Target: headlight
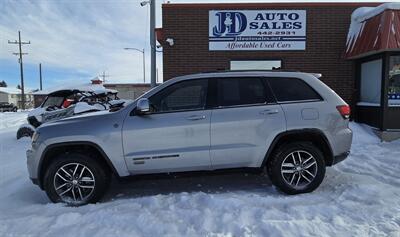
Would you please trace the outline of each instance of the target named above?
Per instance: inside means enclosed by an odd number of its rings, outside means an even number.
[[[38,140],[40,133],[36,131],[35,131],[32,137],[32,143],[34,143]]]

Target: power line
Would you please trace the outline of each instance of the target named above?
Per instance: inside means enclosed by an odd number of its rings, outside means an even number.
[[[100,75],[98,76],[102,77],[103,81],[104,84],[106,81],[106,77],[110,77],[110,75],[106,74],[104,70],[103,73]]]
[[[30,41],[26,42],[21,41],[21,35],[19,30],[18,32],[18,40],[12,41],[8,40],[8,44],[18,44],[19,48],[19,53],[12,53],[15,55],[19,56],[20,71],[21,83],[21,90],[22,102],[22,106],[21,106],[24,111],[25,108],[25,96],[24,87],[23,68],[23,64],[22,55],[27,55],[27,53],[23,53],[22,50],[22,45],[29,44],[30,44]]]

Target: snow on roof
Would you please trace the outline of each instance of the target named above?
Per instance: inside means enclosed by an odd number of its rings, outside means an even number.
[[[98,94],[101,93],[108,92],[115,93],[119,91],[108,89],[106,89],[103,85],[99,84],[85,83],[81,83],[83,84],[73,84],[61,85],[49,88],[44,90],[40,90],[33,93],[35,95],[46,95],[57,91],[64,90],[79,90],[85,92],[94,92]]]
[[[386,10],[400,10],[400,3],[396,3],[394,2],[392,3],[385,3],[380,5],[376,7],[362,7],[355,10],[352,15],[352,21],[361,22],[371,18],[380,14]]]
[[[376,7],[361,7],[356,9],[352,14],[351,18],[351,22],[349,30],[347,37],[346,46],[346,53],[348,54],[353,51],[354,48],[358,39],[361,35],[363,31],[367,21],[368,20],[383,13],[384,11],[389,10],[400,10],[400,3],[386,3],[380,5]],[[380,33],[381,24],[380,24],[376,31]],[[374,47],[376,46],[377,40],[375,39]],[[375,37],[378,37],[376,34]]]
[[[16,88],[4,87],[0,87],[0,92],[1,92],[9,94],[21,94],[21,90]]]

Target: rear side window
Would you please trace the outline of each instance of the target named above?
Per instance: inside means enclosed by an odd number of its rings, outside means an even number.
[[[312,88],[308,84],[301,80],[296,78],[269,78],[268,81],[275,95],[278,102],[290,102],[295,101],[316,100],[322,100],[321,96]]]
[[[217,105],[223,107],[228,106],[232,106],[247,105],[265,103],[267,99],[266,98],[266,92],[264,84],[260,78],[222,78],[217,80]]]

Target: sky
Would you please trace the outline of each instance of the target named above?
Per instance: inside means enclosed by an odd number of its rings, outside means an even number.
[[[143,82],[143,73],[142,54],[136,51],[124,50],[126,46],[145,50],[146,58],[146,82],[150,82],[149,6],[141,7],[140,0],[6,0],[0,0],[0,81],[5,80],[10,88],[20,84],[20,73],[18,59],[13,53],[18,51],[18,45],[8,44],[8,40],[16,41],[20,29],[22,41],[31,41],[30,45],[23,45],[23,52],[28,54],[23,56],[25,87],[29,89],[37,89],[39,85],[39,63],[42,63],[43,87],[47,88],[65,83],[87,82],[105,71],[108,76],[105,80],[111,82],[138,83]],[[220,0],[170,0],[171,3],[244,2],[295,2],[292,0],[278,1],[256,0]],[[161,4],[167,1],[161,0],[156,0],[156,27],[161,27]],[[162,52],[157,54],[158,81],[162,83]],[[363,2],[384,2],[378,1],[363,0]],[[345,0],[336,2],[349,2]]]

